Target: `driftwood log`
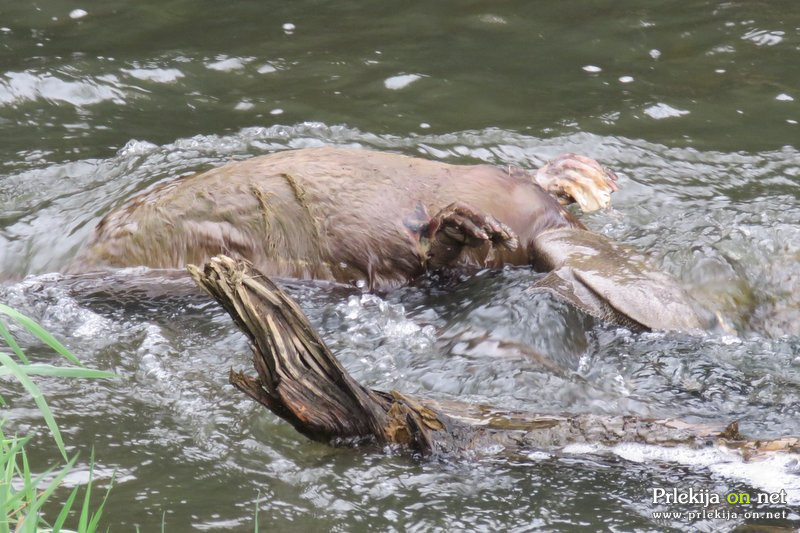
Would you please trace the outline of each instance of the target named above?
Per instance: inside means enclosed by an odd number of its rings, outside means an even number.
[[[373,442],[379,445],[397,444],[422,455],[503,448],[507,450],[557,449],[572,443],[593,443],[607,445],[630,442],[668,446],[721,446],[747,457],[773,451],[800,452],[800,438],[792,437],[773,440],[748,439],[740,434],[736,422],[716,428],[687,423],[672,419],[648,419],[629,416],[570,415],[558,416],[506,411],[485,406],[433,401],[409,396],[396,391],[382,392],[363,387],[347,373],[312,327],[297,304],[270,280],[245,261],[217,255],[201,269],[191,264],[188,268],[194,280],[224,307],[252,343],[257,376],[231,371],[230,380],[233,385],[286,421],[310,439],[340,445]]]

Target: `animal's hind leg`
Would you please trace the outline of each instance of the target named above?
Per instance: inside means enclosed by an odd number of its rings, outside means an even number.
[[[456,202],[447,206],[434,216],[426,228],[428,248],[427,257],[427,267],[434,270],[455,266],[464,248],[475,248],[487,245],[491,247],[504,247],[510,250],[516,249],[519,244],[517,236],[510,228],[493,217],[460,202]]]

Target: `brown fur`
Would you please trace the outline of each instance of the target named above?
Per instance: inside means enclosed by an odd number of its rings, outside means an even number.
[[[405,283],[424,272],[426,250],[420,238],[429,219],[452,202],[459,201],[506,224],[518,235],[520,245],[515,251],[497,248],[489,265],[486,246],[463,253],[463,264],[484,266],[532,264],[535,238],[545,230],[564,227],[584,228],[524,171],[485,165],[473,166],[453,165],[393,154],[343,148],[316,148],[281,152],[234,163],[158,186],[134,198],[104,218],[72,267],[72,271],[111,267],[140,266],[177,269],[189,263],[203,264],[219,252],[249,259],[265,274],[353,282],[366,280],[371,288],[387,288]]]

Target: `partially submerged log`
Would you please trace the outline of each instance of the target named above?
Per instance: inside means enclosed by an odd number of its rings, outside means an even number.
[[[546,449],[560,448],[573,443],[593,443],[607,445],[629,442],[667,446],[722,446],[748,457],[765,452],[781,451],[800,452],[800,438],[791,437],[774,440],[753,440],[740,435],[736,421],[721,429],[668,419],[650,419],[627,416],[572,415],[558,416],[506,411],[485,406],[427,400],[405,395],[397,391],[383,392],[362,387],[348,374],[312,327],[297,304],[270,280],[245,261],[217,255],[201,269],[191,264],[188,268],[194,280],[221,304],[251,340],[257,377],[231,370],[230,381],[234,386],[291,424],[302,434],[314,440],[335,444],[375,443],[379,445],[398,444],[423,455],[502,447],[509,450]]]

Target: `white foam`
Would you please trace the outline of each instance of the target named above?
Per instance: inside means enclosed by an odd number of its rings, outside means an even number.
[[[774,46],[782,42],[785,35],[785,32],[777,30],[776,31],[762,30],[753,30],[746,33],[741,37],[743,40],[747,40],[759,46]]]
[[[600,453],[603,451],[603,447],[595,444],[579,443],[573,443],[566,446],[562,449],[562,453],[569,454],[583,455],[586,454]]]
[[[745,482],[766,492],[777,492],[784,489],[787,494],[787,502],[793,505],[800,504],[800,454],[774,452],[767,457],[746,461],[738,453],[724,448],[712,447],[697,449],[686,447],[662,447],[637,443],[623,443],[610,448],[609,451],[629,461],[640,463],[651,463],[657,461],[670,462],[705,468],[711,472],[726,478]],[[597,452],[605,447],[597,446]]]
[[[145,335],[140,346],[137,351],[140,358],[140,367],[145,376],[151,377],[164,382],[170,381],[172,377],[171,373],[166,369],[162,361],[165,355],[169,354],[170,348],[169,342],[163,335],[159,327],[153,324],[148,324],[144,329]]]
[[[422,78],[423,76],[419,74],[403,74],[390,77],[384,80],[384,85],[387,89],[394,90],[399,90],[405,88],[409,85]]]
[[[689,110],[679,109],[663,103],[658,103],[644,109],[644,113],[652,118],[657,120],[674,117],[678,117],[684,115],[689,114]]]
[[[216,58],[216,61],[206,63],[206,68],[213,70],[224,72],[230,72],[243,69],[246,64],[250,62],[254,58],[230,57],[221,55]]]
[[[501,16],[492,14],[483,14],[478,17],[480,21],[489,24],[504,25],[508,24],[507,19]]]
[[[527,454],[527,459],[534,461],[541,461],[546,460],[551,458],[551,455],[545,452],[538,451],[534,451]]]
[[[123,72],[133,77],[143,81],[150,81],[160,83],[172,83],[185,76],[181,71],[175,68],[133,68],[131,69],[122,69]]]

